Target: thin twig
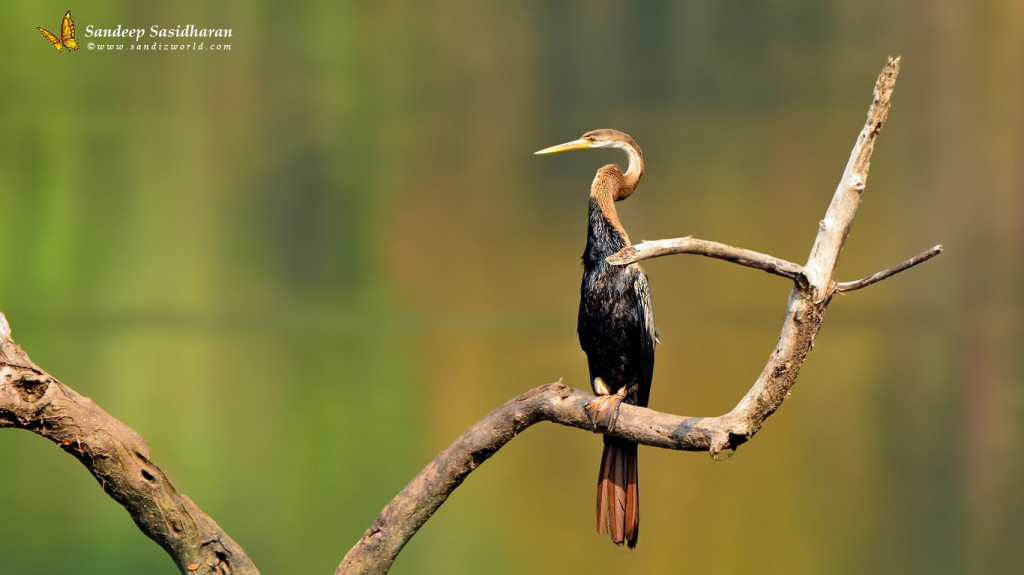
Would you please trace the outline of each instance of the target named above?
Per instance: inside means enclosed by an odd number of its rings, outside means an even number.
[[[937,245],[911,258],[906,260],[895,266],[876,273],[870,276],[856,281],[837,283],[835,287],[835,292],[845,292],[852,291],[866,287],[883,280],[896,274],[926,261],[941,253],[943,248],[941,245]]]
[[[624,265],[651,258],[675,254],[695,254],[728,261],[798,281],[802,281],[804,277],[803,266],[776,257],[714,241],[699,239],[689,236],[681,238],[646,241],[625,248],[607,258],[608,262],[614,265]]]

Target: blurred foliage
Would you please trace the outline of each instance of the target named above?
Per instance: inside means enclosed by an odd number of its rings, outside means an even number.
[[[903,69],[863,203],[840,266],[840,280],[860,278],[941,241],[947,253],[925,266],[835,302],[793,397],[756,438],[725,464],[697,455],[642,449],[643,537],[633,553],[614,547],[593,533],[593,497],[600,447],[598,437],[546,425],[531,429],[471,476],[398,558],[393,573],[707,572],[712,573],[1021,572],[1024,530],[1023,453],[1024,113],[1020,1],[980,1],[556,2],[99,2],[71,6],[81,42],[86,26],[195,25],[233,28],[230,52],[55,53],[34,27],[51,28],[69,6],[49,1],[6,5],[0,28],[4,89],[0,97],[0,307],[33,360],[139,431],[168,475],[247,549],[264,573],[330,573],[383,505],[435,454],[486,412],[521,391],[559,378],[585,389],[585,361],[574,334],[588,185],[599,164],[624,159],[604,151],[535,159],[530,152],[599,127],[622,128],[643,146],[649,170],[638,193],[619,209],[634,240],[693,234],[803,261],[870,101],[870,88],[888,53],[903,55]],[[713,261],[679,256],[647,263],[661,335],[652,408],[708,416],[728,410],[751,383],[775,340],[788,286],[778,278]],[[31,433],[0,431],[0,573],[174,573],[174,567],[74,460]]]

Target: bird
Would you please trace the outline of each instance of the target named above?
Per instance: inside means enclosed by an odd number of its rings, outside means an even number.
[[[618,216],[615,203],[626,199],[634,192],[643,174],[644,165],[642,150],[629,135],[611,128],[586,132],[578,139],[540,150],[535,154],[549,154],[572,150],[614,148],[626,152],[628,163],[625,173],[616,163],[599,168],[590,189],[587,243],[582,259],[583,271],[577,330],[580,344],[587,357],[592,390],[599,397],[586,405],[586,411],[596,429],[614,430],[620,403],[647,407],[654,368],[655,347],[660,342],[653,317],[648,276],[637,263],[622,266],[609,264],[605,258],[632,244]],[[639,532],[639,511],[637,453],[637,443],[604,435],[604,447],[599,472],[597,494],[597,532],[603,536],[607,529],[615,545],[636,546]]]

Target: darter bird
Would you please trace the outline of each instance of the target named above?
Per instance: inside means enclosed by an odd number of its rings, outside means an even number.
[[[647,275],[637,263],[619,266],[609,264],[605,258],[632,244],[618,217],[615,202],[628,198],[635,190],[643,173],[643,155],[637,143],[627,134],[611,129],[602,129],[585,133],[580,139],[541,150],[535,154],[546,154],[579,149],[618,148],[628,155],[628,167],[624,173],[618,165],[605,165],[598,170],[590,190],[588,237],[583,259],[583,273],[578,320],[579,343],[587,356],[592,389],[600,397],[588,404],[587,410],[596,428],[614,429],[619,405],[623,403],[647,407],[658,335],[654,324]],[[634,548],[638,540],[639,507],[637,477],[637,443],[604,436],[604,448],[599,474],[597,494],[597,530],[600,535],[608,530],[613,543]]]

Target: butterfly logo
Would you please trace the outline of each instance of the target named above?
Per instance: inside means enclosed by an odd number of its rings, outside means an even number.
[[[41,27],[37,27],[48,41],[53,44],[57,52],[61,52],[62,46],[66,46],[69,50],[77,50],[79,46],[77,41],[74,37],[74,26],[71,16],[70,9],[64,17],[62,23],[60,31],[60,38],[45,29]]]

